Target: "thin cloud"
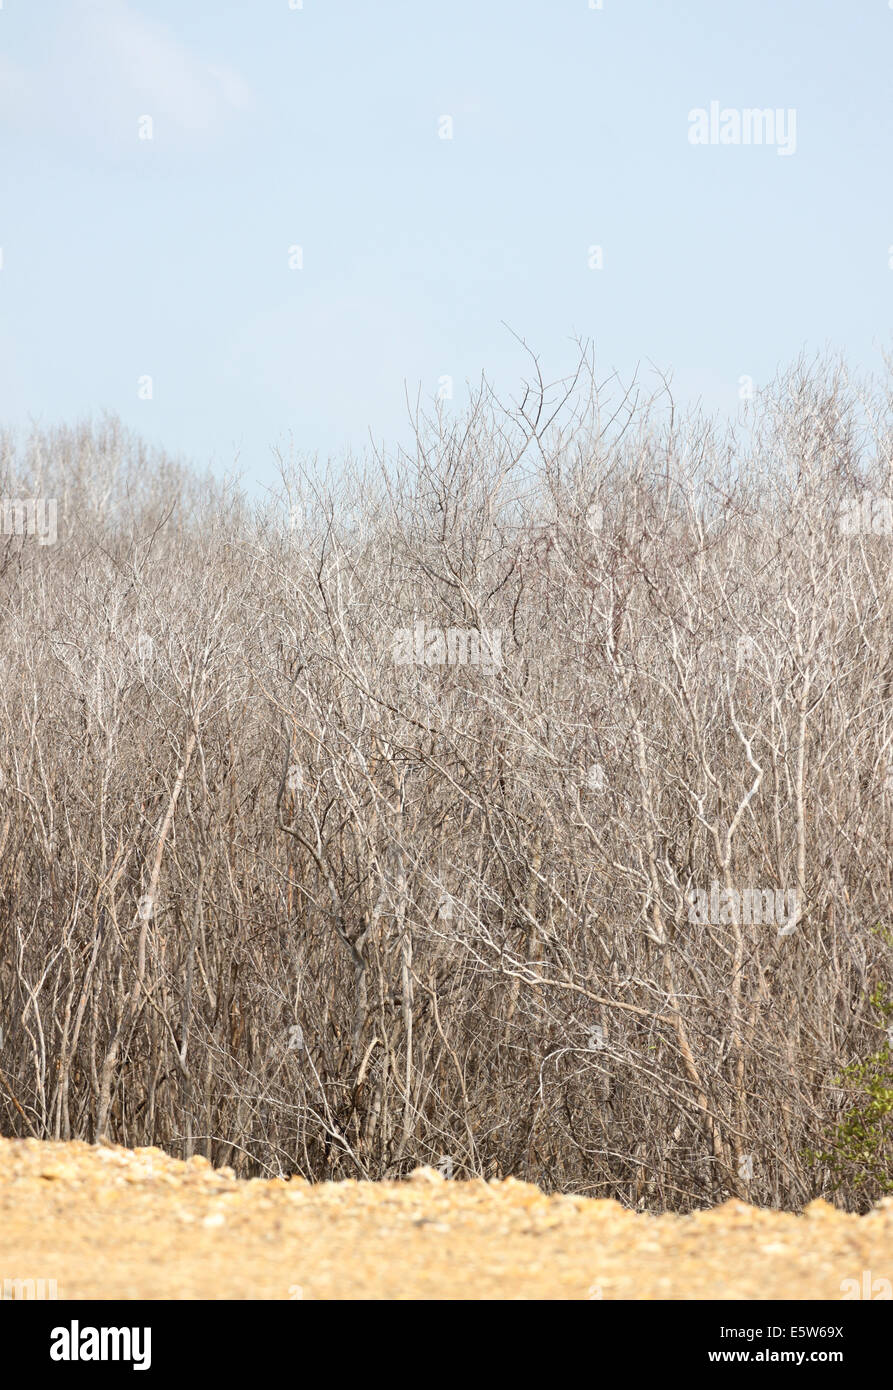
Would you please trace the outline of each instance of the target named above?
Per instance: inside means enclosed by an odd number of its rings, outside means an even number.
[[[149,19],[123,0],[77,0],[64,27],[57,32],[57,43],[40,65],[28,70],[5,59],[1,73],[4,96],[0,97],[0,119],[31,127],[32,132],[86,138],[108,151],[136,147],[137,119],[148,114],[153,119],[156,140],[188,147],[205,144],[252,106],[252,91],[240,74],[216,55],[206,58],[190,50],[164,25]]]

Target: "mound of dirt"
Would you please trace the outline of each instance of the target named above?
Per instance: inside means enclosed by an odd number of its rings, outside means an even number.
[[[19,1297],[38,1279],[64,1299],[251,1299],[436,1298],[559,1299],[831,1299],[877,1297],[893,1282],[893,1199],[888,1198],[868,1216],[852,1216],[816,1200],[800,1216],[769,1211],[734,1202],[687,1216],[633,1214],[611,1201],[547,1195],[518,1180],[447,1182],[431,1169],[419,1169],[405,1182],[308,1184],[301,1180],[237,1180],[228,1169],[213,1170],[205,1159],[175,1160],[158,1150],[0,1139],[0,1295]]]

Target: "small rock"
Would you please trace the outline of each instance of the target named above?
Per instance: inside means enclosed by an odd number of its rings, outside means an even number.
[[[408,1181],[416,1183],[445,1183],[443,1175],[431,1166],[422,1165],[416,1168],[408,1177]]]
[[[49,1180],[56,1180],[63,1179],[69,1175],[64,1166],[60,1164],[46,1164],[40,1167],[39,1173],[40,1177]]]
[[[826,1218],[837,1214],[835,1207],[824,1199],[818,1198],[811,1202],[803,1209],[802,1214],[806,1219]]]

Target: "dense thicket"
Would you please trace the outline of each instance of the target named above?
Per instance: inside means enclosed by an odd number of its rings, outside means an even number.
[[[114,422],[2,443],[0,496],[57,499],[58,541],[0,534],[0,1133],[157,1144],[176,1154],[203,1153],[244,1173],[385,1177],[427,1161],[456,1176],[499,1174],[659,1209],[706,1205],[730,1194],[789,1208],[831,1188],[832,1173],[807,1158],[851,1103],[839,1073],[884,1041],[868,996],[890,978],[893,659],[890,582],[891,400],[887,387],[853,387],[842,369],[797,367],[723,430],[611,385],[597,392],[585,360],[573,381],[549,387],[539,377],[506,409],[483,387],[460,418],[441,410],[418,422],[413,451],[325,469],[285,458],[280,494],[260,504],[145,451]],[[734,902],[749,888],[770,916],[776,890],[797,906],[778,920],[746,921]],[[854,1175],[839,1191],[850,1206],[878,1195]]]

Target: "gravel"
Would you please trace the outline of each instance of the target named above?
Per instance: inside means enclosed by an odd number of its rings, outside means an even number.
[[[54,1280],[59,1298],[112,1299],[832,1299],[887,1295],[893,1278],[893,1197],[861,1218],[815,1200],[799,1215],[757,1209],[736,1201],[685,1216],[633,1214],[614,1201],[547,1195],[518,1180],[445,1181],[435,1170],[419,1168],[405,1182],[309,1184],[300,1179],[237,1180],[230,1169],[213,1170],[205,1158],[178,1161],[158,1150],[0,1139],[0,1296],[14,1297],[14,1280]]]

